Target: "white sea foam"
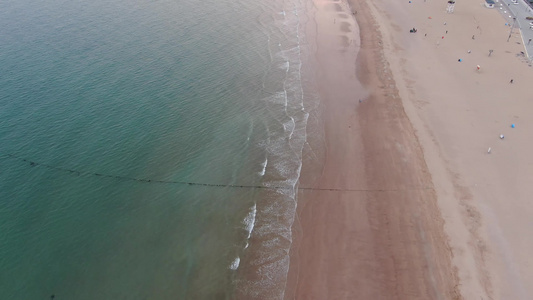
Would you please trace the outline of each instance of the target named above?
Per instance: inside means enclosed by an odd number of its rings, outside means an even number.
[[[251,237],[251,235],[255,225],[257,212],[257,205],[254,203],[247,216],[244,218],[243,223],[248,234],[247,235],[245,249],[249,247],[249,242],[248,242]]]
[[[240,264],[240,257],[236,257],[232,263],[230,264],[229,269],[233,270],[237,270]]]
[[[265,158],[265,161],[261,164],[262,168],[261,172],[260,173],[259,172],[260,176],[264,176],[265,175],[268,162],[268,158]]]
[[[259,280],[248,281],[240,290],[249,299],[283,299],[289,260],[288,254],[292,240],[291,227],[294,221],[296,210],[296,189],[302,167],[302,152],[307,139],[306,129],[310,111],[318,106],[314,101],[319,99],[311,92],[304,96],[304,80],[302,76],[302,60],[306,60],[307,51],[304,31],[300,32],[300,28],[306,25],[299,20],[306,18],[304,14],[297,13],[306,5],[302,0],[273,2],[277,6],[273,13],[283,11],[284,19],[274,18],[275,28],[271,28],[268,41],[271,66],[262,78],[267,81],[268,90],[273,92],[261,99],[265,106],[268,117],[264,123],[269,136],[256,144],[265,150],[265,158],[260,175],[265,176],[262,185],[274,188],[262,190],[266,193],[264,201],[260,205],[252,207],[243,222],[248,233],[245,249],[252,247],[256,254],[253,261],[246,262],[258,268]],[[247,244],[253,232],[254,240],[254,245]],[[268,164],[268,174],[264,173]],[[278,82],[277,86],[271,82]],[[275,86],[276,90],[270,87]]]
[[[295,126],[294,118],[290,117],[291,118],[287,121],[283,123],[283,126],[286,133],[288,133],[288,134],[289,140],[294,132]]]
[[[286,96],[285,95],[285,91],[278,91],[278,92],[265,98],[264,100],[273,104],[285,104],[285,100]]]

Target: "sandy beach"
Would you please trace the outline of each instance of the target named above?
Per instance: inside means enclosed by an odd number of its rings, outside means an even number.
[[[516,28],[507,43],[510,28],[498,11],[485,8],[481,2],[458,2],[452,14],[446,12],[446,2],[426,1],[406,1],[390,3],[383,1],[336,1],[314,0],[313,21],[307,31],[316,38],[317,77],[323,101],[322,118],[326,150],[320,175],[311,176],[304,163],[300,187],[313,188],[300,191],[286,298],[291,299],[533,299],[533,273],[529,256],[533,249],[533,240],[528,233],[533,214],[533,206],[528,202],[533,188],[533,158],[527,154],[533,141],[533,122],[527,118],[533,113],[527,83],[532,77],[528,61],[520,53],[524,50],[520,33]],[[317,159],[308,148],[307,160]],[[416,33],[408,32],[414,26]]]

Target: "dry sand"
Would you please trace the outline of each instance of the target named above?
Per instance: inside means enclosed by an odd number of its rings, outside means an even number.
[[[317,39],[318,80],[324,105],[322,116],[326,148],[325,161],[319,180],[311,180],[312,176],[303,176],[299,187],[313,187],[321,190],[302,190],[299,195],[298,220],[294,227],[295,241],[293,245],[286,299],[533,299],[533,273],[529,253],[533,253],[533,239],[529,233],[533,220],[533,206],[529,201],[533,192],[533,157],[529,154],[533,141],[533,98],[528,96],[528,86],[533,70],[518,54],[523,50],[520,34],[515,34],[506,42],[510,29],[497,11],[484,8],[480,2],[457,2],[454,14],[446,14],[446,1],[351,1],[350,6],[344,1],[314,0],[314,21],[307,31]],[[357,25],[351,15],[357,9]],[[408,33],[411,27],[417,27],[418,33]],[[495,50],[489,58],[489,49]],[[361,41],[357,38],[360,27]]]

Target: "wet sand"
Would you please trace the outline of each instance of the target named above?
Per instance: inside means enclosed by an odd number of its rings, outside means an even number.
[[[302,190],[299,195],[298,220],[294,227],[295,240],[293,246],[286,299],[458,299],[457,278],[451,263],[451,252],[448,246],[432,180],[425,162],[421,147],[404,109],[382,48],[382,38],[365,2],[351,8],[332,2],[317,0],[317,47],[316,55],[320,68],[321,93],[324,104],[323,114],[326,150],[325,161],[320,179],[307,183],[303,177],[300,187],[314,186],[318,191]],[[357,21],[361,29],[360,51],[358,56],[357,25],[350,25],[353,42],[343,43],[337,30],[339,15],[353,17],[352,9],[357,10]]]

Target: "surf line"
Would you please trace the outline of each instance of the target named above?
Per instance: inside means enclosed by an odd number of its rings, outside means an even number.
[[[26,163],[31,167],[41,167],[70,174],[76,176],[91,176],[108,178],[132,181],[144,183],[175,184],[193,186],[222,187],[254,189],[285,190],[292,190],[294,187],[278,186],[246,185],[222,184],[205,183],[181,181],[174,181],[158,180],[143,178],[139,178],[108,174],[83,171],[59,167],[34,161],[12,154],[5,154],[4,157],[0,157],[0,159],[4,158],[9,158],[21,161]],[[388,188],[360,189],[319,188],[304,187],[298,187],[297,190],[308,191],[321,191],[344,192],[402,192],[409,191],[434,190],[434,187],[413,187],[400,189]]]

